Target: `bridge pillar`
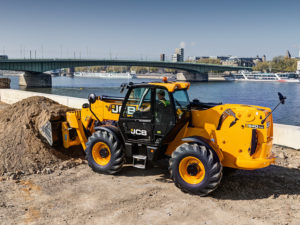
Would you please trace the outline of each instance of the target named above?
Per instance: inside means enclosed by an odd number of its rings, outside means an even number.
[[[0,87],[1,89],[4,88],[2,89],[6,88],[10,88],[10,86],[11,80],[8,78],[0,78]]]
[[[189,72],[179,72],[181,73],[177,73],[177,80],[182,81],[198,82],[203,81],[208,81],[208,73]]]
[[[35,72],[25,72],[24,74],[19,76],[19,84],[20,86],[33,87],[43,87],[47,88],[48,87],[52,87],[52,80],[51,75],[43,73]]]
[[[71,77],[75,76],[74,75],[75,69],[74,67],[71,67],[67,69],[67,71],[66,76]]]

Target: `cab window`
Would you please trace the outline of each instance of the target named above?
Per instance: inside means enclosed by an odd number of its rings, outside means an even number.
[[[187,91],[183,89],[184,90],[180,89],[182,90],[176,90],[173,94],[174,102],[176,111],[176,115],[177,119],[181,119],[185,111],[187,111],[189,107],[190,103],[188,96]]]
[[[151,118],[151,88],[141,87],[140,88],[136,88],[132,89],[129,95],[129,97],[124,110],[123,115],[124,118]]]
[[[187,92],[186,90],[176,90],[173,95],[175,103],[176,109],[180,108],[181,109],[187,109],[190,103]]]
[[[156,91],[156,96],[155,94],[156,98],[155,96],[156,100],[156,104],[161,104],[163,106],[169,106],[170,104],[170,100],[169,95],[167,91],[167,90],[161,88],[157,88]]]

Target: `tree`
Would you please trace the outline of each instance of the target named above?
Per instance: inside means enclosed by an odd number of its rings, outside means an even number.
[[[267,72],[295,72],[297,67],[297,59],[288,58],[281,56],[277,56],[273,58],[272,61],[264,62],[260,62],[256,64],[253,68],[253,70],[255,70]]]
[[[270,62],[258,62],[253,68],[254,71],[258,71],[269,72],[270,70]]]

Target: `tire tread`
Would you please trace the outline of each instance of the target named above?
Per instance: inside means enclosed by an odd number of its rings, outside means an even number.
[[[87,148],[86,149],[86,155],[85,157],[88,162],[88,164],[92,169],[94,171],[100,173],[115,174],[119,172],[122,168],[124,163],[124,159],[125,157],[123,147],[121,143],[117,141],[114,137],[114,135],[107,131],[101,130],[94,132],[89,138],[86,144]],[[93,145],[98,141],[100,141],[106,143],[110,148],[111,154],[111,158],[114,160],[109,168],[101,168],[94,160],[91,153]]]
[[[169,161],[169,170],[171,179],[173,180],[176,186],[186,193],[194,194],[202,196],[208,195],[210,193],[218,187],[221,181],[222,177],[222,170],[223,168],[216,154],[213,153],[214,150],[203,145],[196,143],[183,143],[182,145],[178,146],[176,150],[173,152]],[[206,170],[207,176],[208,174],[207,184],[203,187],[196,190],[189,188],[180,182],[183,182],[183,180],[178,179],[174,174],[178,169],[175,165],[179,165],[180,160],[187,156],[194,156],[204,159],[207,166]]]

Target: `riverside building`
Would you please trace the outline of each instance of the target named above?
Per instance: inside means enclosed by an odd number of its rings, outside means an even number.
[[[184,48],[176,48],[175,50],[175,54],[179,55],[177,56],[178,58],[177,62],[178,61],[179,62],[183,62],[184,60]]]
[[[179,62],[180,58],[178,54],[176,54],[176,53],[172,55],[172,62]]]

